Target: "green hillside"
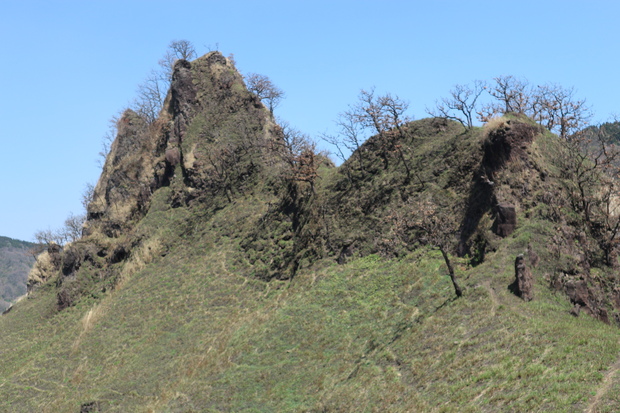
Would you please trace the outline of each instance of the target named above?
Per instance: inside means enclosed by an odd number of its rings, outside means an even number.
[[[26,284],[28,273],[34,262],[34,258],[30,251],[34,246],[34,244],[5,237],[0,237],[0,311],[5,311],[14,300],[26,293]]]
[[[247,91],[233,64],[216,52],[191,62],[177,61],[170,91],[159,119],[150,125],[133,111],[125,111],[119,122],[119,132],[94,193],[83,238],[61,249],[44,252],[30,277],[32,292],[0,320],[0,412],[515,412],[618,411],[620,351],[615,247],[607,231],[612,218],[595,200],[605,187],[605,175],[589,175],[590,206],[583,212],[569,146],[524,116],[507,114],[478,129],[437,118],[404,123],[369,138],[343,165],[336,167],[310,145],[277,125],[259,99]],[[515,260],[522,253],[533,276],[533,301],[521,299],[515,285]],[[516,212],[515,226],[498,218],[506,204]],[[448,262],[463,293],[459,298],[449,276]]]

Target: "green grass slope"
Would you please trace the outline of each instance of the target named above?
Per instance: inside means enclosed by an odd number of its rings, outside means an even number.
[[[273,212],[280,196],[258,187],[210,209],[203,204],[173,206],[175,184],[157,189],[147,212],[132,232],[137,241],[126,259],[110,265],[111,278],[99,279],[94,265],[83,264],[73,282],[88,280],[93,284],[69,307],[58,311],[58,275],[0,318],[0,412],[76,412],[87,409],[104,412],[518,412],[618,411],[620,331],[585,314],[573,318],[569,299],[549,287],[557,264],[547,247],[557,230],[556,223],[547,219],[547,205],[534,202],[519,203],[520,219],[516,231],[505,239],[491,236],[488,212],[479,217],[485,233],[484,261],[473,267],[471,257],[453,258],[456,274],[465,294],[456,300],[442,255],[422,242],[398,245],[388,214],[411,213],[402,197],[414,200],[431,191],[451,195],[454,206],[466,203],[472,175],[482,156],[482,130],[450,133],[450,125],[442,133],[419,132],[408,155],[424,185],[413,181],[390,192],[384,189],[403,181],[402,171],[382,171],[380,161],[369,156],[369,167],[351,187],[340,169],[321,168],[315,199],[300,206],[303,212],[321,206],[333,214],[325,228],[315,225],[312,217],[296,224],[295,212]],[[533,268],[535,301],[525,302],[509,291],[514,279],[514,259],[531,245],[540,254],[540,264]],[[508,176],[497,174],[498,195],[510,200],[532,170],[514,164]],[[294,277],[282,280],[262,276],[274,268],[278,250],[302,259]],[[531,146],[531,162],[545,166],[545,156],[558,143],[544,134]],[[355,249],[343,265],[337,264],[339,246],[350,240]],[[319,249],[312,240],[319,234],[330,234],[323,255],[304,251]],[[533,194],[549,189],[541,183],[528,187]],[[306,234],[307,239],[295,247],[295,239]]]
[[[442,258],[437,252],[422,249],[398,259],[387,260],[373,254],[339,266],[331,260],[320,261],[311,271],[303,271],[291,281],[265,283],[245,275],[237,246],[239,239],[221,229],[226,220],[257,205],[239,201],[204,222],[181,208],[151,212],[142,223],[148,231],[162,231],[178,240],[166,253],[122,280],[114,290],[101,298],[88,298],[58,313],[54,287],[49,283],[0,319],[2,356],[0,360],[0,410],[8,412],[78,412],[82,405],[96,406],[104,412],[286,412],[521,411],[585,411],[604,384],[610,389],[596,399],[601,412],[619,408],[612,389],[619,383],[605,376],[620,351],[619,330],[586,316],[575,318],[568,314],[571,306],[564,297],[549,290],[543,277],[536,275],[536,299],[526,304],[506,288],[513,282],[513,257],[546,228],[523,226],[475,269],[460,260],[456,271],[466,290],[463,298],[455,300]]]

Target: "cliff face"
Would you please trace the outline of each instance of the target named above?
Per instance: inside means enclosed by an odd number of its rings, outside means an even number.
[[[175,63],[170,90],[160,117],[152,124],[148,124],[131,110],[125,111],[118,123],[118,135],[113,144],[94,192],[93,201],[88,208],[87,235],[98,231],[109,237],[117,237],[132,222],[144,215],[154,191],[163,186],[169,186],[174,179],[178,180],[176,202],[184,202],[189,198],[194,198],[207,189],[229,193],[238,185],[240,177],[218,177],[218,167],[226,167],[225,163],[243,149],[243,144],[249,144],[256,153],[261,151],[269,139],[270,128],[274,127],[269,115],[260,101],[246,90],[242,78],[230,61],[217,52],[212,52],[192,62],[180,60]],[[250,173],[247,169],[238,171],[239,175]]]
[[[170,188],[163,204],[175,208],[201,202],[206,208],[213,208],[222,203],[229,203],[236,195],[254,187],[258,179],[278,169],[277,152],[283,148],[281,131],[272,120],[270,113],[256,96],[248,92],[241,76],[230,61],[215,51],[191,62],[180,60],[175,63],[171,84],[159,118],[150,124],[129,108],[118,121],[116,138],[112,144],[88,210],[82,239],[66,247],[62,251],[46,252],[41,256],[40,263],[30,277],[29,290],[58,276],[58,304],[60,309],[72,305],[83,295],[96,290],[104,290],[115,283],[121,270],[116,268],[130,258],[143,264],[152,258],[149,242],[160,245],[138,230],[141,219],[148,213],[154,192],[164,187]],[[82,267],[88,276],[76,276]]]

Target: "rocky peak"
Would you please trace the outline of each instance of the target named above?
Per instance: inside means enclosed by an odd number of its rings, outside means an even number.
[[[87,235],[96,232],[102,232],[108,237],[116,237],[134,220],[144,214],[148,208],[151,196],[158,188],[169,185],[176,173],[183,179],[183,186],[207,187],[208,174],[203,169],[213,163],[207,160],[215,150],[214,142],[229,147],[239,144],[235,140],[241,135],[237,130],[241,128],[246,136],[249,130],[264,139],[267,132],[267,125],[273,126],[269,114],[257,98],[246,90],[242,77],[231,62],[218,52],[211,52],[193,61],[179,60],[175,63],[170,87],[160,117],[150,124],[131,109],[125,111],[118,122],[118,131],[95,189],[92,203],[88,207]]]

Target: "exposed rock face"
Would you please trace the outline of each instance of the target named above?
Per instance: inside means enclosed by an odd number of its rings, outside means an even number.
[[[533,140],[538,130],[535,126],[522,122],[510,120],[506,120],[501,124],[496,126],[488,135],[487,139],[484,144],[484,156],[483,163],[487,177],[493,177],[495,172],[504,167],[507,162],[518,158],[527,159],[527,155],[526,150]]]
[[[502,237],[506,237],[512,234],[516,228],[517,222],[516,210],[514,205],[506,204],[498,204],[495,209],[496,209],[496,219],[494,225],[494,232],[498,235]]]
[[[93,199],[88,208],[88,219],[86,235],[93,231],[93,224],[97,221],[99,230],[110,237],[117,237],[122,231],[125,223],[139,211],[146,207],[142,196],[143,188],[148,188],[148,192],[152,192],[162,182],[165,169],[165,161],[159,152],[160,138],[157,134],[153,133],[154,126],[146,123],[137,113],[129,109],[124,112],[117,125],[118,129],[118,134],[112,145],[100,178],[94,190]]]
[[[200,157],[211,157],[220,162],[221,156],[212,149],[214,139],[218,138],[218,128],[226,126],[226,139],[231,135],[231,124],[243,129],[244,134],[254,127],[257,135],[265,135],[264,127],[270,118],[262,103],[245,89],[242,78],[230,61],[217,52],[212,52],[192,62],[180,60],[175,63],[170,89],[158,119],[150,124],[130,109],[125,111],[118,122],[118,134],[112,145],[100,178],[94,191],[93,200],[89,206],[85,235],[101,232],[108,237],[115,238],[128,229],[128,225],[145,214],[149,207],[152,194],[161,187],[169,185],[179,165],[184,185],[193,187],[204,186],[202,170],[209,165],[213,159],[204,160]],[[194,136],[197,130],[212,132],[208,135]],[[226,153],[233,151],[232,145],[228,145]],[[196,120],[198,125],[191,129]]]
[[[47,252],[49,256],[50,262],[54,267],[59,268],[62,262],[62,253],[61,255],[62,250],[60,246],[56,244],[52,244],[47,248]]]
[[[276,170],[282,158],[273,154],[283,149],[282,139],[269,111],[256,96],[248,91],[241,76],[232,63],[218,52],[212,52],[193,61],[179,60],[174,65],[170,88],[158,118],[151,122],[129,108],[118,120],[116,138],[112,144],[87,212],[87,218],[82,239],[62,248],[55,246],[40,256],[36,268],[31,272],[28,291],[56,276],[58,309],[74,305],[83,295],[96,293],[97,282],[112,276],[117,269],[112,267],[128,259],[133,252],[150,257],[149,248],[142,248],[145,237],[136,230],[136,226],[149,210],[154,192],[165,186],[171,187],[166,203],[173,208],[200,202],[213,204],[231,202],[234,197],[254,187],[261,174],[271,168]]]
[[[579,307],[595,318],[609,324],[609,316],[603,304],[604,299],[602,291],[597,288],[590,288],[585,280],[565,280],[563,286],[564,291],[572,303],[577,307]]]
[[[60,270],[62,263],[62,250],[60,246],[56,244],[51,244],[48,248],[39,255],[33,267],[28,275],[27,287],[27,291],[29,294],[38,286],[47,282],[48,279]]]
[[[566,284],[566,292],[568,296],[573,304],[578,305],[582,307],[589,307],[590,299],[590,293],[586,283],[582,280],[577,282],[571,283]]]
[[[485,127],[485,138],[482,149],[483,154],[478,171],[474,174],[475,178],[471,186],[469,197],[466,203],[466,209],[461,225],[458,255],[464,256],[472,253],[473,237],[483,216],[490,212],[494,212],[497,217],[493,226],[493,232],[503,237],[510,235],[514,231],[516,224],[515,206],[522,206],[522,195],[516,196],[501,189],[501,184],[507,182],[513,169],[529,163],[528,149],[540,129],[524,120],[502,118],[491,122]],[[479,251],[473,254],[480,256],[485,255]],[[520,174],[518,180],[523,179],[524,175]]]
[[[517,294],[525,301],[531,301],[533,298],[533,277],[531,272],[526,265],[525,260],[523,255],[518,255],[515,261],[515,274],[517,290]]]

